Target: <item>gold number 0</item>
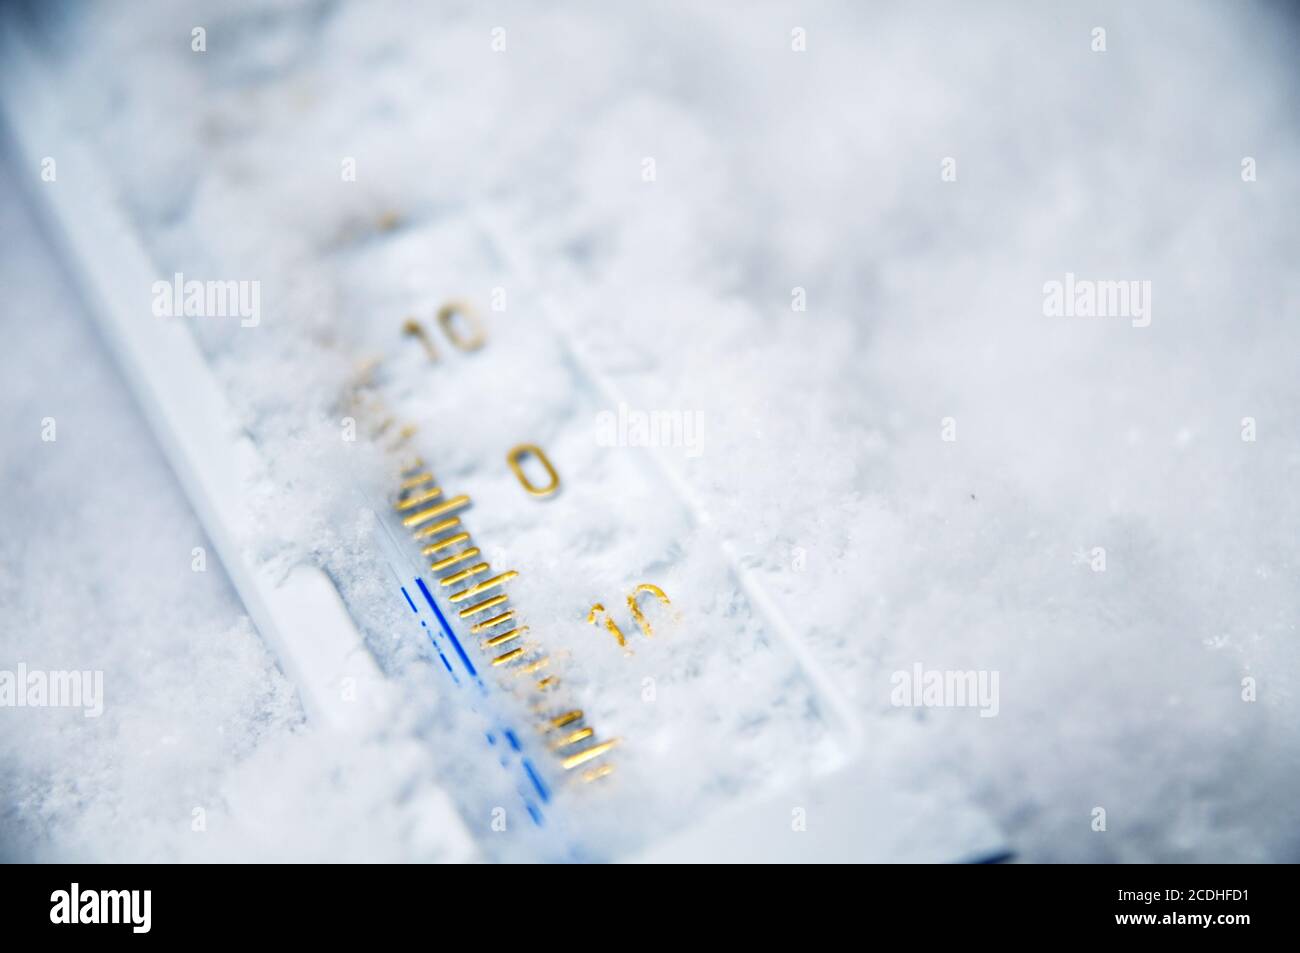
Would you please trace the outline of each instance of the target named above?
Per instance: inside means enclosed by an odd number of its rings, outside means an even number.
[[[486,333],[476,310],[466,302],[458,300],[448,301],[438,312],[437,319],[448,339],[458,348],[465,351],[471,351],[482,347],[486,340]],[[456,328],[453,319],[456,314],[462,315],[472,331],[470,338],[462,337]]]
[[[540,497],[550,496],[558,490],[561,481],[557,472],[541,448],[533,444],[520,444],[510,450],[507,455],[507,461],[516,477],[529,494]],[[548,476],[549,484],[539,487],[532,483],[524,472],[520,460],[529,455],[535,457],[543,466]]]
[[[638,626],[648,638],[653,638],[653,631],[652,627],[641,611],[637,601],[638,596],[642,593],[650,593],[665,605],[671,605],[670,601],[662,589],[653,584],[639,584],[627,598],[629,608]]]

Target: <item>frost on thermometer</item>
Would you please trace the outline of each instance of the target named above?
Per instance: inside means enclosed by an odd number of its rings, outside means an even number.
[[[333,817],[356,838],[355,856],[461,860],[710,859],[958,859],[987,856],[999,840],[927,764],[900,758],[921,719],[873,719],[869,696],[848,709],[817,659],[833,665],[840,692],[869,683],[860,659],[879,665],[888,641],[856,593],[805,587],[771,598],[758,581],[775,525],[801,526],[824,499],[829,522],[843,518],[833,487],[809,488],[808,448],[793,438],[778,465],[732,440],[746,411],[762,394],[799,393],[790,373],[767,380],[730,362],[734,348],[761,345],[758,315],[660,268],[698,259],[693,250],[610,272],[587,250],[602,228],[572,244],[573,226],[530,232],[531,211],[557,198],[476,171],[482,150],[447,148],[492,109],[444,110],[434,101],[344,96],[356,73],[324,65],[382,61],[411,42],[390,26],[352,59],[353,14],[341,13],[275,67],[250,69],[227,38],[190,76],[201,92],[149,82],[103,89],[104,110],[68,116],[84,73],[70,68],[52,78],[28,64],[13,88],[29,159],[57,150],[67,174],[42,194],[72,245],[94,311],[255,627],[328,759],[300,754],[311,772],[350,776],[370,797],[337,787]],[[141,168],[123,142],[144,139],[172,93],[202,105],[194,134],[166,138],[166,160]],[[428,87],[456,103],[466,70],[410,44],[411,63],[447,71]],[[659,320],[630,327],[629,314],[661,298],[645,276],[688,292]],[[700,400],[657,400],[658,385],[689,384],[717,371]],[[141,50],[135,37],[114,32],[99,54],[128,60]],[[657,225],[641,234],[637,194],[626,210],[641,250],[661,240]],[[689,195],[657,189],[660,226]],[[674,139],[690,142],[681,114],[660,116]],[[329,838],[301,824],[314,850],[336,851]],[[642,412],[624,394],[656,406],[710,409]],[[624,312],[601,322],[600,302],[621,301]],[[802,644],[804,631],[823,639],[816,657]],[[710,329],[685,323],[696,314],[718,320]],[[827,628],[846,637],[827,652]],[[247,769],[259,789],[271,773]]]
[[[562,825],[567,847],[579,856],[604,856],[612,843],[631,849],[698,820],[734,799],[751,798],[843,760],[849,740],[835,728],[834,707],[789,643],[747,596],[736,567],[647,453],[609,452],[612,406],[538,307],[517,299],[505,312],[490,308],[502,265],[486,239],[467,242],[462,231],[415,229],[351,257],[343,281],[358,312],[355,373],[340,399],[345,418],[385,447],[393,467],[382,534],[394,577],[394,597],[408,607],[412,634],[423,641],[464,704],[484,714],[486,741],[534,826]]]

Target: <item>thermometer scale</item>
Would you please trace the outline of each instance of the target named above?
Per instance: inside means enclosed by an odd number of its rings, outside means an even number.
[[[148,290],[173,273],[167,226],[132,213],[94,130],[68,122],[64,84],[25,37],[9,31],[1,42],[10,73],[2,95],[21,161],[33,169],[51,152],[60,156],[59,183],[38,196],[88,303],[262,638],[274,651],[315,730],[383,745],[416,742],[438,774],[417,793],[435,836],[428,860],[975,859],[1000,852],[1002,837],[958,793],[899,791],[873,756],[857,715],[747,568],[738,547],[718,534],[667,449],[602,445],[593,433],[598,416],[629,402],[558,315],[564,305],[544,292],[536,269],[493,213],[450,209],[409,220],[385,210],[362,235],[323,245],[309,265],[334,291],[327,332],[283,305],[289,273],[262,274],[262,320],[219,325],[150,314]],[[264,495],[288,462],[322,500],[285,495],[321,525],[365,514],[369,545],[317,553],[309,539],[280,535],[264,518]],[[235,385],[244,359],[283,353],[287,379],[260,378],[282,405],[313,410],[331,423],[295,443],[266,422]],[[361,360],[362,373],[337,377],[334,401],[298,402],[297,373],[324,380]],[[191,232],[185,274],[227,270],[227,257]]]

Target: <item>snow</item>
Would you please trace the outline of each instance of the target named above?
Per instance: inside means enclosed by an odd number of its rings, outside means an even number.
[[[601,395],[575,392],[538,315],[547,294],[559,328],[636,409],[703,414],[702,453],[663,456],[771,594],[861,719],[869,754],[916,789],[956,779],[1004,828],[1017,855],[1032,860],[1294,860],[1297,856],[1297,469],[1297,183],[1296,23],[1276,7],[1185,4],[880,8],[849,4],[607,6],[443,5],[226,4],[217,20],[182,2],[132,13],[88,6],[50,30],[79,123],[98,143],[163,274],[262,279],[263,326],[203,322],[201,341],[272,468],[262,488],[264,556],[325,565],[355,604],[382,602],[348,485],[378,486],[380,463],[336,440],[337,396],[362,350],[400,350],[399,316],[438,304],[451,283],[478,302],[503,285],[510,306],[491,319],[499,381],[478,394],[509,427],[604,480],[570,498],[571,539],[531,514],[474,530],[546,580],[548,552],[575,557],[594,598],[644,567],[665,573],[674,602],[717,623],[745,610],[676,515],[648,520],[620,493],[648,466],[646,452],[592,441]],[[104,668],[110,702],[101,720],[53,710],[0,731],[4,853],[38,858],[418,857],[418,807],[381,804],[388,784],[448,768],[324,745],[312,734],[213,559],[206,574],[189,569],[203,535],[58,274],[35,242],[9,243],[2,259],[6,327],[1,662]],[[1000,672],[1000,713],[891,707],[890,675],[916,665]],[[1043,285],[1065,277],[1152,282],[1152,322],[1044,316]],[[703,664],[703,681],[741,702],[771,697],[778,669],[719,668],[681,648],[648,665]],[[485,479],[477,462],[499,451],[495,436],[471,428],[434,436],[441,479]],[[592,629],[564,630],[580,587],[526,583],[529,611],[576,654]],[[424,422],[450,412],[478,366],[444,346],[448,392],[399,394],[403,412]],[[428,661],[381,619],[370,646],[417,693]],[[637,671],[590,661],[592,707],[614,721]],[[697,751],[722,759],[746,722],[723,711]],[[6,235],[31,227],[11,168],[0,195]],[[658,750],[668,745],[641,711],[621,726]],[[654,716],[681,725],[704,710],[689,704]],[[207,806],[213,838],[192,831],[193,807]],[[59,419],[57,443],[39,441],[43,416]],[[190,29],[206,25],[208,52],[190,51]],[[624,786],[622,810],[657,806]],[[356,158],[357,181],[340,180],[342,158]],[[1107,29],[1106,52],[1089,49],[1095,26]],[[807,51],[791,50],[792,28],[807,29]],[[1258,181],[1242,181],[1245,156],[1258,160]],[[680,783],[707,793],[704,767]],[[956,158],[957,181],[940,179],[943,158]],[[487,248],[477,227],[499,223]]]

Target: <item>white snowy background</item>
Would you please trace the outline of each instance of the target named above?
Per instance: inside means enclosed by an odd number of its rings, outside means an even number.
[[[1022,860],[1296,860],[1300,855],[1298,662],[1300,411],[1300,113],[1295,16],[1282,4],[693,4],[619,5],[235,3],[72,6],[48,35],[76,107],[164,267],[187,258],[194,235],[237,274],[281,276],[276,304],[324,334],[342,310],[328,255],[393,211],[410,227],[464,209],[492,209],[566,310],[568,325],[641,408],[703,412],[703,455],[676,463],[896,762],[901,739],[924,738],[923,763],[943,766],[1000,825]],[[0,852],[6,859],[399,858],[419,855],[415,809],[383,804],[385,753],[322,746],[219,570],[190,572],[203,533],[34,220],[38,170],[7,165],[0,180],[0,381],[0,667],[103,668],[111,696],[104,717],[0,709]],[[270,332],[213,344],[248,414],[320,409],[313,354]],[[1000,671],[1000,714],[891,708],[890,673],[914,665]],[[1152,282],[1152,323],[1043,316],[1042,287],[1065,276]],[[219,803],[222,837],[193,837],[191,807]],[[358,158],[358,182],[339,185],[339,156]],[[192,26],[206,25],[208,52],[190,51]],[[39,440],[45,416],[58,418],[58,442]],[[1086,555],[1104,546],[1107,570],[1094,573]],[[941,180],[943,158],[956,159],[957,181]],[[806,289],[807,311],[791,310],[794,287]],[[1242,700],[1244,677],[1257,679],[1257,701]],[[792,29],[806,29],[807,50],[791,50]],[[1242,418],[1257,421],[1257,440],[1242,441]],[[1257,160],[1257,181],[1242,181],[1245,156]],[[1090,826],[1096,806],[1108,812],[1104,834]]]

